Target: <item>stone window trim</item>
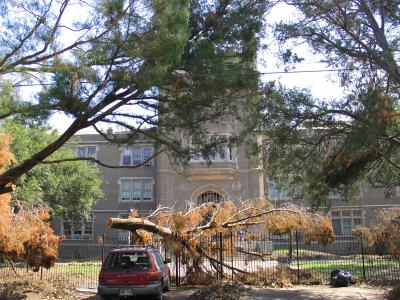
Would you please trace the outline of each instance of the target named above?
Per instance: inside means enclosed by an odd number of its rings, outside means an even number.
[[[154,159],[152,159],[146,163],[143,163],[154,154],[154,144],[150,143],[137,143],[139,144],[126,145],[122,147],[119,148],[120,152],[120,166],[133,166],[137,165],[144,166],[150,166],[154,165]],[[130,157],[128,160],[128,155],[126,155],[126,151],[130,151]],[[137,149],[140,149],[140,153],[139,157],[137,157]],[[146,154],[146,149],[150,149],[150,153]]]
[[[119,203],[130,203],[151,202],[155,201],[154,196],[155,181],[153,177],[120,177],[118,181],[119,189],[119,193],[118,200],[119,198]],[[128,200],[123,200],[123,188],[122,181],[130,181],[130,199]],[[132,196],[134,187],[132,185],[134,181],[139,182],[140,182],[141,185],[140,190],[140,199],[135,200]],[[145,199],[144,194],[145,191],[149,192],[149,190],[145,190],[144,187],[143,181],[149,182],[150,180],[150,191],[151,199]]]
[[[86,223],[79,228],[75,228],[75,226],[71,225],[66,225],[67,221],[63,219],[61,221],[61,232],[63,236],[65,236],[66,241],[67,240],[86,240],[93,239],[93,234],[95,218],[95,214],[91,214],[90,217]],[[68,230],[67,226],[70,226],[69,233],[65,231]]]

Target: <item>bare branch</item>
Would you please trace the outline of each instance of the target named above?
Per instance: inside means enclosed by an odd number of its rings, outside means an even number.
[[[145,165],[148,165],[152,160],[154,158],[164,151],[163,150],[159,150],[161,151],[156,152],[151,156],[150,157],[139,164],[131,166],[121,166],[111,165],[104,163],[97,159],[93,157],[81,157],[69,158],[54,160],[45,160],[40,162],[40,164],[56,164],[65,162],[82,161],[88,161],[93,162],[97,164],[106,168],[117,169],[135,169]]]

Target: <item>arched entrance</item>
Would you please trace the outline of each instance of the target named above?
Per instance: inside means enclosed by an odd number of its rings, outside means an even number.
[[[217,186],[213,185],[207,185],[199,188],[192,194],[192,198],[193,202],[199,205],[210,202],[218,203],[224,201],[226,193],[223,189]]]
[[[218,203],[222,201],[222,196],[220,193],[212,191],[206,191],[198,196],[196,201],[199,205],[204,203],[211,202]]]

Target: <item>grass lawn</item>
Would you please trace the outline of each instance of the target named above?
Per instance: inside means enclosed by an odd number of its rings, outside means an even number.
[[[321,276],[328,277],[330,276],[330,271],[337,269],[342,269],[349,272],[354,276],[358,277],[362,277],[363,273],[363,266],[361,260],[323,260],[319,261],[300,261],[299,264],[300,269],[306,271],[313,273],[321,274]],[[393,276],[400,276],[400,261],[380,260],[375,260],[373,261],[365,260],[365,273],[367,278],[378,279],[382,277]],[[295,262],[291,264],[293,267],[297,267],[297,264]]]
[[[329,253],[318,251],[304,250],[306,249],[300,249],[299,248],[298,253],[300,259],[315,259],[330,258],[337,257],[339,256],[335,255]],[[287,256],[290,250],[286,249],[278,249],[273,251],[271,256],[274,260],[278,257]],[[297,255],[297,252],[295,248],[293,250],[293,258],[295,259]]]
[[[100,270],[101,266],[100,263],[56,263],[55,267],[50,270],[52,271],[62,273],[93,273],[98,274]]]

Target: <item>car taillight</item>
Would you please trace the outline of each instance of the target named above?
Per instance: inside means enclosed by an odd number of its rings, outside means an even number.
[[[160,279],[160,272],[156,272],[153,271],[148,273],[149,275],[149,283],[157,283]]]

